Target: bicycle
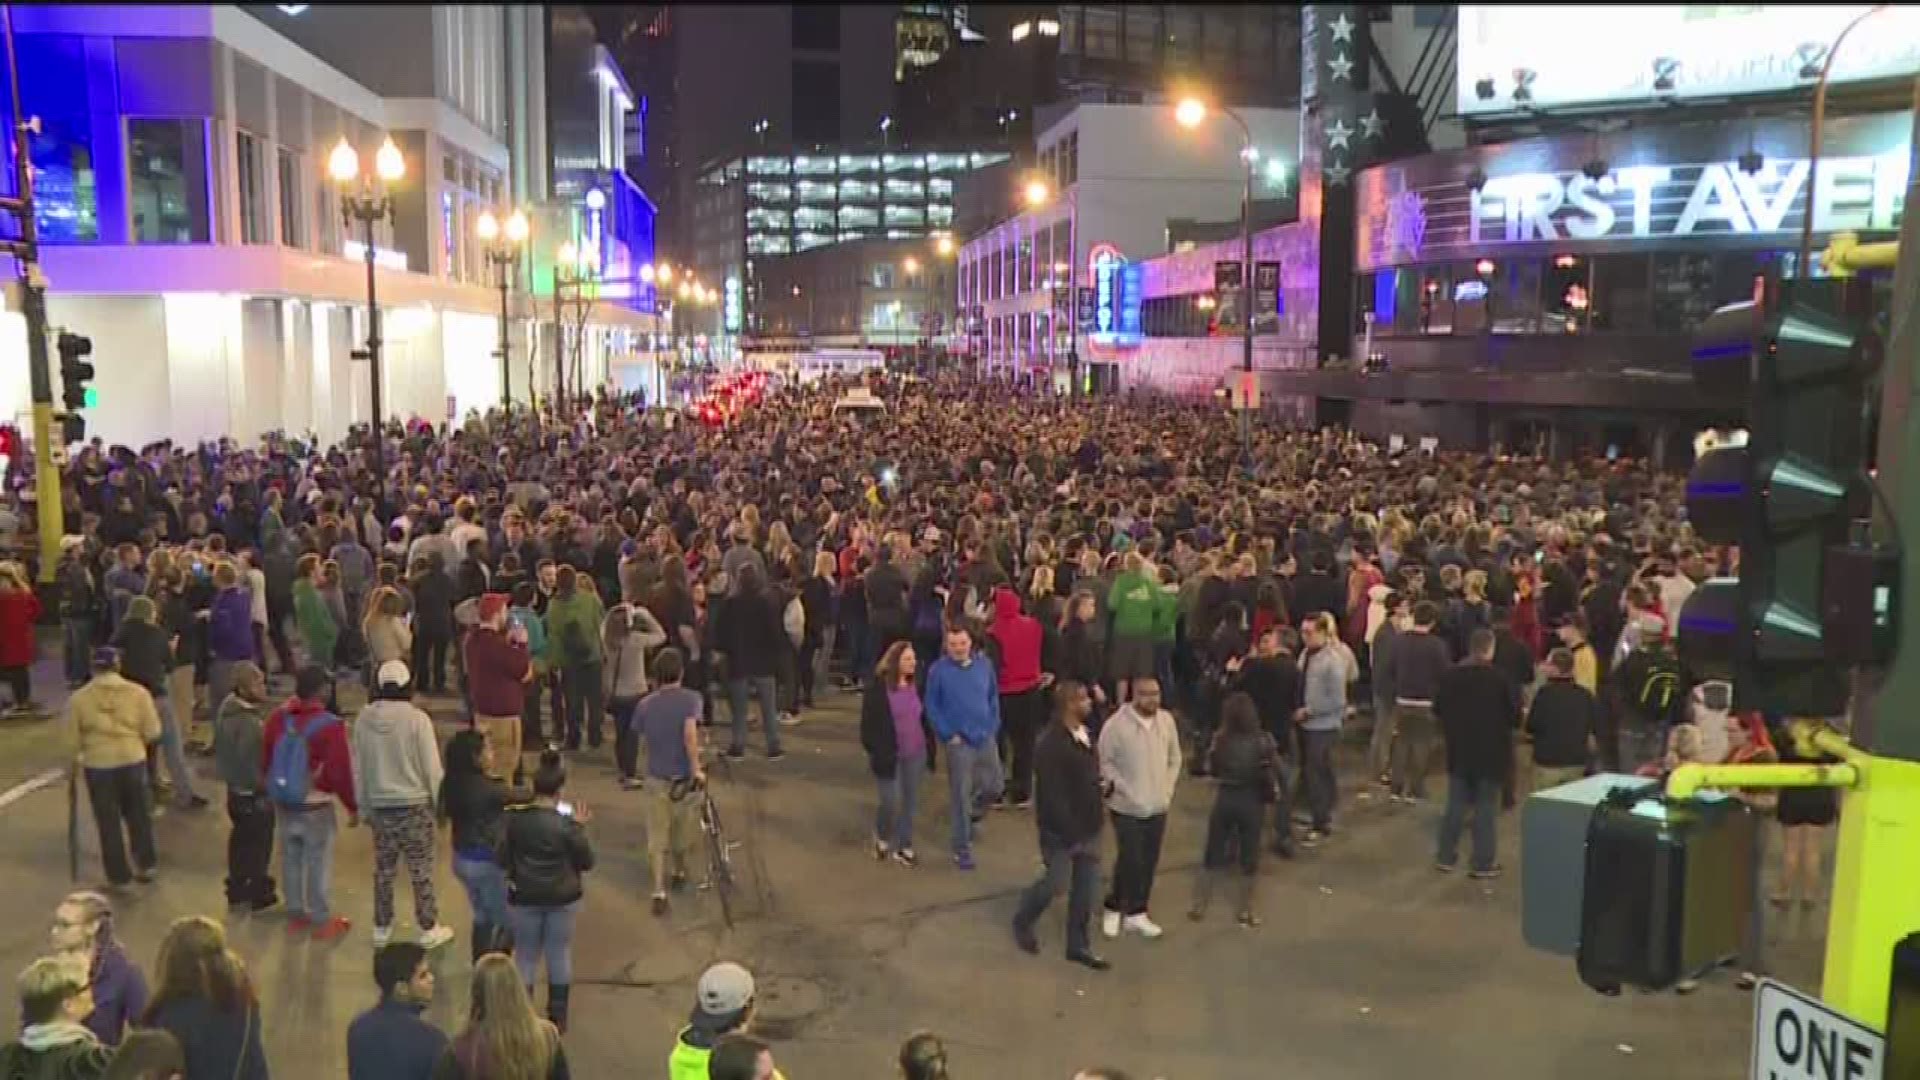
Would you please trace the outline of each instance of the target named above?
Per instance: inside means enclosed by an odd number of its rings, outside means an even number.
[[[735,884],[731,851],[736,843],[727,839],[717,805],[711,793],[712,785],[710,779],[698,786],[701,803],[699,813],[700,826],[706,841],[708,868],[707,886],[715,891],[719,899],[724,923],[730,930],[734,927],[732,895]],[[715,759],[724,776],[727,769],[724,759],[716,755]]]

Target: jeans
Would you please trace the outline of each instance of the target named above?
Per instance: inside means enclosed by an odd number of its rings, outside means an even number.
[[[145,765],[137,763],[127,766],[101,769],[87,768],[84,773],[89,799],[98,830],[104,867],[109,881],[117,886],[131,881],[134,868],[144,871],[153,869],[157,862]],[[127,863],[127,844],[132,847],[133,869]]]
[[[1393,746],[1391,787],[1393,794],[1412,799],[1425,798],[1426,778],[1430,771],[1437,731],[1437,723],[1431,706],[1402,704],[1395,707],[1395,737]]]
[[[632,697],[615,697],[608,702],[608,710],[613,720],[615,761],[619,776],[623,779],[630,779],[637,776],[640,734],[633,724],[633,715],[640,699]]]
[[[875,839],[889,844],[896,850],[911,850],[913,846],[913,825],[916,813],[919,785],[926,768],[925,754],[897,758],[893,777],[877,780],[878,803],[874,833]]]
[[[1303,729],[1299,732],[1302,761],[1300,791],[1312,817],[1312,828],[1322,832],[1330,832],[1332,815],[1337,797],[1337,790],[1333,754],[1339,735],[1338,729],[1320,730]]]
[[[551,985],[568,985],[572,983],[571,948],[580,901],[556,906],[510,905],[509,920],[515,944],[514,960],[522,981],[529,988],[533,987],[543,956],[546,963],[547,982]]]
[[[765,732],[766,750],[769,755],[780,753],[779,719],[775,703],[775,680],[771,675],[747,678],[729,678],[726,683],[732,727],[732,749],[745,750],[747,727],[746,720],[749,686],[757,700]]]
[[[990,742],[978,748],[963,741],[947,745],[947,768],[950,802],[951,833],[950,844],[954,855],[970,854],[974,829],[972,817],[984,813],[987,807],[1002,796],[1005,785],[996,746]]]
[[[1006,788],[1007,801],[1018,803],[1030,800],[1033,793],[1033,757],[1037,736],[1046,720],[1048,695],[1045,691],[1037,688],[1021,693],[1000,695],[1002,723],[999,740],[1001,752],[1009,767],[1010,775]]]
[[[1367,762],[1367,779],[1371,781],[1377,778],[1390,775],[1396,723],[1394,699],[1390,696],[1375,694],[1373,711],[1374,723],[1370,738]]]
[[[800,647],[797,666],[797,703],[799,707],[814,707],[816,688],[820,681],[819,670],[820,642],[813,640],[806,640]]]
[[[1211,871],[1237,865],[1247,874],[1257,872],[1265,812],[1259,789],[1246,786],[1222,786],[1216,789],[1216,798],[1209,817],[1203,848],[1203,866]]]
[[[572,751],[580,748],[584,729],[587,746],[598,748],[603,740],[602,724],[604,709],[604,693],[602,683],[602,665],[598,663],[565,667],[562,671],[562,693],[565,711],[565,746]]]
[[[330,917],[329,899],[333,849],[338,827],[334,805],[330,802],[320,806],[298,809],[275,807],[286,906],[290,916],[303,916],[317,923],[325,923]]]
[[[1028,931],[1063,889],[1068,892],[1067,935],[1066,950],[1069,956],[1089,953],[1089,922],[1099,879],[1099,847],[1097,837],[1072,846],[1042,835],[1041,852],[1045,868],[1040,876],[1023,891],[1014,924],[1024,932]]]
[[[225,885],[227,902],[231,905],[266,905],[275,899],[276,884],[270,873],[274,831],[274,818],[271,805],[264,795],[237,793],[230,790],[227,795],[226,806],[231,826],[227,850],[228,874]]]
[[[1481,871],[1492,869],[1496,860],[1496,832],[1501,784],[1498,777],[1472,777],[1456,773],[1449,776],[1448,796],[1438,835],[1437,863],[1449,867],[1457,862],[1459,840],[1469,808],[1473,816],[1472,841],[1472,870]]]
[[[153,699],[161,720],[161,749],[169,779],[172,785],[175,806],[187,807],[199,794],[194,788],[191,770],[186,758],[180,725],[175,716],[171,700],[167,695],[161,694]]]
[[[1117,849],[1111,885],[1105,903],[1106,910],[1129,916],[1147,914],[1166,824],[1165,813],[1142,818],[1111,811],[1110,816],[1113,826]]]
[[[90,660],[94,634],[94,620],[90,617],[68,617],[63,620],[63,657],[66,679],[71,686],[80,686],[90,679]]]
[[[819,645],[814,655],[814,686],[819,687],[831,687],[830,677],[832,661],[837,645],[838,629],[836,625],[830,623],[821,629]],[[809,700],[810,704],[812,700],[810,691]]]
[[[456,852],[452,860],[452,872],[464,888],[472,910],[475,927],[474,940],[483,939],[482,927],[494,932],[505,931],[509,923],[507,882],[502,868],[495,860],[468,858]]]

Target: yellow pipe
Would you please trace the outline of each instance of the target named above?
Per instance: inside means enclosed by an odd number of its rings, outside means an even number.
[[[1672,799],[1689,799],[1702,789],[1852,787],[1858,782],[1860,773],[1853,764],[1809,764],[1793,763],[1708,765],[1688,762],[1676,768],[1667,778],[1666,793]]]
[[[1821,266],[1831,275],[1838,278],[1848,277],[1861,270],[1874,269],[1888,269],[1894,267],[1898,259],[1899,245],[1897,241],[1886,241],[1867,244],[1859,243],[1857,235],[1851,231],[1835,235],[1820,256]]]
[[[38,580],[42,586],[52,586],[56,580],[62,553],[61,544],[64,533],[63,505],[59,470],[54,459],[53,433],[54,427],[52,403],[36,402],[32,407],[32,428],[35,457],[35,485],[39,548]]]

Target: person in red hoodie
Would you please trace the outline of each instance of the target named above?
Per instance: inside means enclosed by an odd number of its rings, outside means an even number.
[[[346,807],[350,829],[359,823],[348,734],[344,723],[329,708],[331,677],[320,667],[308,666],[297,672],[295,696],[269,716],[263,735],[263,765],[275,811],[285,899],[289,915],[288,934],[311,931],[315,940],[326,941],[341,937],[351,928],[347,918],[331,915],[329,904],[333,847],[337,831],[334,800]],[[274,769],[276,749],[285,738],[305,738],[310,775],[303,792],[282,790]]]
[[[1045,690],[1052,680],[1041,668],[1042,628],[1037,620],[1022,612],[1019,594],[1003,585],[993,591],[995,616],[989,632],[998,653],[997,669],[1002,721],[999,734],[1001,757],[1010,763],[1010,776],[1003,805],[1023,810],[1031,805],[1033,790],[1033,760],[1036,738],[1047,717]]]
[[[465,637],[464,656],[476,726],[485,733],[491,746],[494,778],[505,782],[520,771],[523,742],[521,727],[522,710],[532,670],[525,630],[508,626],[508,597],[490,592],[478,599],[478,625]]]
[[[31,669],[35,656],[35,623],[41,612],[41,605],[17,563],[0,564],[0,669],[12,691],[11,711],[16,714],[33,713],[36,708],[32,700]]]

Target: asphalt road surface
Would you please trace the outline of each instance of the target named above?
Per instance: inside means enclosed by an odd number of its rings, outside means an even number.
[[[1061,903],[1040,924],[1041,956],[1016,951],[1008,927],[1017,894],[1038,868],[1031,814],[996,811],[977,846],[978,871],[961,873],[947,859],[944,780],[923,787],[916,870],[875,862],[867,845],[874,797],[855,731],[855,698],[841,693],[786,734],[788,759],[770,764],[756,750],[717,789],[744,870],[737,930],[725,931],[711,896],[687,894],[665,920],[650,915],[639,796],[616,789],[608,750],[577,757],[570,792],[594,810],[590,831],[599,856],[579,922],[569,1055],[578,1076],[659,1076],[703,966],[722,957],[746,963],[760,980],[761,1029],[790,1080],[892,1078],[897,1044],[916,1028],[933,1028],[947,1041],[956,1078],[1067,1080],[1077,1068],[1110,1063],[1148,1080],[1254,1080],[1258,1078],[1480,1080],[1491,1077],[1613,1078],[1630,1072],[1678,1080],[1729,1080],[1746,1075],[1752,999],[1721,977],[1692,995],[1598,997],[1578,984],[1571,961],[1529,951],[1518,933],[1517,814],[1501,820],[1506,878],[1486,884],[1431,869],[1437,804],[1399,810],[1357,794],[1349,771],[1332,842],[1292,863],[1268,860],[1257,903],[1266,925],[1249,931],[1233,923],[1229,898],[1217,896],[1211,921],[1195,926],[1185,916],[1210,794],[1204,782],[1181,782],[1152,907],[1166,937],[1095,942],[1115,966],[1099,975],[1062,960]],[[281,913],[231,918],[228,929],[262,993],[268,1057],[282,1080],[335,1080],[344,1075],[345,1024],[375,999],[370,960],[371,846],[365,829],[344,832],[336,853],[333,906],[356,923],[347,938],[327,946],[286,936]],[[9,976],[42,950],[52,907],[67,888],[65,780],[0,805],[0,970]],[[117,933],[149,969],[168,921],[183,914],[223,914],[225,820],[214,783],[215,807],[196,814],[172,810],[157,823],[162,876],[123,900]],[[429,1015],[445,1029],[458,1029],[467,994],[469,912],[441,845],[440,907],[460,935],[438,954],[439,997]],[[61,764],[51,723],[0,726],[0,793]],[[1772,927],[1774,965],[1788,982],[1815,989],[1825,910]],[[101,877],[91,822],[82,817],[82,883]],[[401,875],[398,936],[410,933],[411,897]],[[450,701],[433,702],[443,737],[458,727]]]

